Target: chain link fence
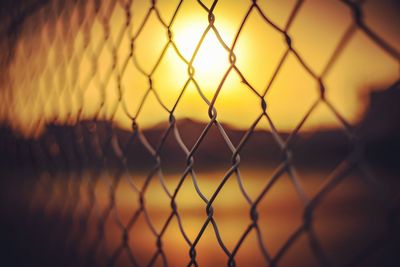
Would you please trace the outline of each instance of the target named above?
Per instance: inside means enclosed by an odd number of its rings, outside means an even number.
[[[395,253],[399,239],[399,177],[384,166],[373,172],[375,165],[368,138],[363,138],[368,128],[378,127],[368,120],[363,124],[352,123],[330,99],[325,81],[354,37],[361,33],[398,67],[400,56],[399,50],[370,27],[364,20],[363,6],[365,1],[335,1],[351,14],[351,22],[344,31],[320,71],[315,71],[296,47],[296,39],[289,33],[307,1],[290,1],[284,4],[290,9],[284,23],[277,23],[269,17],[260,1],[247,1],[241,22],[230,42],[225,41],[223,30],[218,27],[216,9],[224,10],[225,6],[239,5],[239,1],[193,1],[189,3],[203,15],[203,28],[188,58],[175,41],[174,26],[186,1],[148,1],[135,6],[135,1],[77,1],[34,1],[22,3],[13,8],[5,3],[1,30],[3,51],[1,105],[4,188],[13,188],[4,193],[8,209],[15,208],[9,217],[21,218],[18,222],[22,241],[10,233],[19,251],[33,264],[55,266],[221,266],[396,266],[400,261]],[[286,63],[292,57],[316,84],[318,95],[295,126],[285,133],[279,130],[269,112],[268,92],[275,90],[274,85]],[[284,49],[263,89],[255,87],[237,62],[240,56],[235,49],[251,16],[256,16],[284,42]],[[345,138],[345,149],[336,152],[320,150],[314,160],[328,162],[332,168],[318,174],[322,179],[312,191],[306,188],[309,184],[302,174],[303,163],[296,164],[298,150],[301,159],[311,156],[296,145],[308,120],[323,105],[341,126],[334,131]],[[253,110],[257,106],[257,115],[245,130],[235,130],[220,120],[218,103],[223,97],[224,85],[232,73],[238,76],[243,87],[254,96]],[[229,59],[215,87],[208,91],[197,78],[195,64],[203,44],[210,34],[215,37]],[[169,53],[173,53],[187,71],[171,74],[184,78],[183,86],[170,92],[163,89],[163,81],[156,80],[157,72]],[[190,87],[205,106],[202,123],[183,120],[176,114]],[[341,232],[339,223],[357,218],[358,207],[368,216],[353,223],[356,229],[379,220],[380,230],[363,232],[356,238],[356,230]],[[141,62],[137,48],[154,43],[162,48],[154,61]],[[398,164],[397,142],[394,138],[382,144],[389,148],[381,162]],[[349,188],[348,199],[340,194],[341,204],[337,207],[328,204],[330,197],[344,182]],[[156,29],[146,35],[146,25],[155,19],[167,39],[147,39]],[[368,201],[358,195],[358,188],[345,183],[355,176],[367,187]],[[259,125],[267,123],[269,142],[250,144],[260,136]],[[269,170],[254,173],[241,163],[252,153],[246,160]],[[121,130],[118,112],[130,120],[131,130]],[[312,147],[336,146],[335,135]],[[393,100],[400,86],[396,80],[386,91],[393,92]],[[348,206],[357,207],[341,219],[340,211]],[[258,150],[269,151],[271,158],[262,160]],[[154,129],[146,124],[146,119],[162,123]],[[295,225],[281,235],[279,228],[291,223]],[[136,89],[144,93],[131,98],[125,96]],[[384,102],[379,108],[384,110],[397,105]],[[297,208],[285,208],[284,201],[292,201]],[[269,225],[268,218],[287,213]],[[269,241],[277,231],[280,242]],[[242,212],[234,218],[229,217],[237,208]],[[249,176],[258,177],[256,185],[251,184]],[[136,8],[146,11],[136,19]],[[148,104],[154,113],[142,113]],[[166,104],[164,95],[171,95],[172,102]],[[398,115],[392,113],[384,119],[389,121]],[[278,208],[269,215],[268,205]],[[189,112],[191,105],[185,105],[182,113]],[[213,70],[212,62],[204,68]],[[167,5],[171,16],[164,14]],[[392,127],[398,128],[394,119]]]

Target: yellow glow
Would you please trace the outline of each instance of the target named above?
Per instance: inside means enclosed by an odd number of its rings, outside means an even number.
[[[203,84],[206,91],[213,91],[213,84],[217,83],[221,80],[220,73],[223,71],[227,70],[229,66],[227,53],[221,46],[215,34],[211,30],[202,43],[196,56],[193,63],[193,66],[195,70],[195,78],[200,80],[199,81]],[[181,34],[173,41],[176,41],[178,47],[186,58],[191,59],[202,34],[202,30],[204,27],[204,23],[197,21],[195,22],[189,22],[182,30]],[[170,67],[174,67],[172,63]]]
[[[108,119],[119,98],[118,93],[117,75],[130,51],[130,37],[136,34],[150,7],[149,1],[137,1],[132,6],[132,26],[123,37],[120,46],[115,49],[117,61],[116,69],[106,83],[107,76],[113,62],[112,44],[116,43],[119,33],[125,24],[125,12],[119,4],[115,7],[109,21],[111,42],[95,56],[96,69],[93,76],[92,56],[104,39],[104,28],[98,18],[91,21],[89,34],[90,42],[85,53],[77,58],[78,66],[72,60],[65,66],[61,64],[68,50],[65,45],[71,46],[72,51],[81,52],[85,46],[85,35],[82,29],[71,23],[70,27],[71,35],[67,37],[57,30],[54,42],[46,37],[52,34],[53,24],[48,23],[22,34],[15,51],[15,57],[9,69],[9,76],[13,89],[12,108],[1,114],[3,120],[9,120],[14,127],[26,132],[33,130],[38,122],[44,123],[57,117],[59,123],[74,122],[79,111],[83,107],[82,119],[89,119],[99,113],[98,119]],[[174,115],[177,119],[189,118],[203,122],[208,122],[208,107],[191,81],[179,100],[180,93],[189,78],[187,64],[179,57],[171,44],[167,47],[163,57],[155,69],[156,63],[168,42],[167,31],[153,10],[140,34],[135,41],[134,57],[144,72],[151,75],[153,92],[146,93],[150,86],[148,77],[141,72],[133,60],[129,60],[121,78],[122,98],[130,115],[135,117],[142,128],[149,128],[168,121],[169,114],[161,107],[160,100],[170,111],[179,99]],[[367,104],[361,97],[373,89],[384,88],[398,78],[398,62],[383,51],[361,31],[356,31],[324,80],[327,89],[326,96],[347,121],[354,124],[359,120]],[[351,14],[346,6],[338,2],[309,0],[302,6],[288,33],[292,38],[293,46],[306,63],[316,73],[320,75],[352,20]],[[287,47],[283,36],[264,21],[254,8],[244,25],[234,49],[238,69],[259,94],[263,94],[273,74]],[[319,97],[319,85],[304,69],[294,55],[290,54],[265,97],[268,113],[279,131],[292,131]],[[231,71],[222,87],[215,104],[219,121],[241,129],[247,129],[261,113],[261,99],[244,84],[241,78],[235,71]],[[195,79],[204,95],[211,100],[229,66],[229,55],[211,29],[207,34],[194,59]],[[174,42],[184,58],[189,62],[201,37],[208,25],[207,13],[193,0],[183,1],[171,29]],[[215,8],[215,26],[226,44],[230,47],[251,2],[221,0]],[[279,27],[283,28],[295,2],[287,0],[270,3],[259,2],[260,7]],[[338,121],[325,105],[319,105],[306,122],[303,131],[322,127],[339,127]],[[169,21],[176,7],[174,1],[158,1],[157,5],[165,21]],[[114,119],[116,125],[129,129],[132,122],[119,103]],[[398,37],[394,33],[382,31],[394,47],[400,43]],[[266,130],[270,126],[263,119],[258,127]]]

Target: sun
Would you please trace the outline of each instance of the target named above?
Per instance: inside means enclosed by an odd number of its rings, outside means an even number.
[[[230,66],[229,59],[229,53],[220,42],[213,31],[209,30],[201,43],[196,55],[195,52],[197,47],[205,30],[204,23],[200,21],[192,21],[176,31],[180,33],[173,39],[176,45],[184,57],[189,61],[193,60],[192,65],[195,71],[194,77],[201,87],[204,92],[209,94],[215,91],[223,76]]]

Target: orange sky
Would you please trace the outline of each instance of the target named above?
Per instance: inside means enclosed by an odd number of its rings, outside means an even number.
[[[99,84],[104,83],[113,61],[110,46],[103,49],[98,58],[96,71],[87,88],[83,90],[86,81],[92,70],[89,52],[76,56],[66,66],[61,63],[69,51],[82,52],[85,36],[81,28],[76,28],[76,9],[67,27],[70,35],[65,34],[66,25],[61,23],[45,23],[39,27],[27,27],[18,43],[14,59],[9,69],[13,98],[7,100],[13,108],[0,111],[2,118],[28,133],[41,117],[48,121],[57,115],[62,124],[69,113],[75,118],[80,107],[79,96],[83,96],[83,119],[95,115],[100,106],[102,95]],[[399,77],[399,62],[383,51],[363,33],[357,30],[324,79],[327,90],[326,97],[349,122],[355,123],[367,105],[360,97],[369,89],[386,87]],[[344,33],[352,22],[351,12],[347,6],[335,1],[313,1],[305,1],[288,32],[292,39],[293,46],[313,72],[320,75]],[[254,9],[246,22],[235,46],[236,66],[259,94],[263,93],[277,66],[287,46],[282,35],[264,21],[258,12]],[[294,55],[290,54],[265,97],[268,113],[279,130],[288,131],[294,128],[319,96],[318,84],[304,69]],[[219,120],[238,128],[248,128],[261,112],[260,99],[240,79],[236,72],[231,71],[222,87],[215,105]],[[195,78],[206,97],[211,100],[224,74],[229,67],[228,52],[220,45],[215,34],[211,30],[206,36],[193,62]],[[197,44],[208,24],[207,14],[195,0],[184,0],[172,27],[173,39],[185,59],[190,61]],[[160,63],[152,75],[152,84],[160,99],[169,110],[173,107],[188,77],[187,67],[170,44]],[[135,57],[139,65],[146,73],[150,73],[168,40],[166,30],[158,20],[155,12],[152,12],[145,26],[135,41]],[[120,46],[116,51],[117,61],[116,70],[104,87],[105,103],[99,119],[107,118],[118,99],[117,73],[122,68],[130,50],[130,37],[136,34],[150,6],[151,1],[134,1],[132,7],[132,25],[129,34],[124,35]],[[239,1],[221,0],[215,7],[215,25],[226,45],[231,46],[235,35],[252,1]],[[394,7],[377,5],[375,0],[365,6],[365,19],[368,25],[399,51],[400,47],[399,33],[395,26],[398,20]],[[124,101],[131,116],[136,113],[149,85],[148,78],[129,60],[121,79]],[[201,98],[194,84],[190,82],[174,113],[177,118],[189,118],[202,121],[208,121],[208,107]],[[150,92],[136,120],[142,128],[150,127],[168,120],[169,115],[157,101],[155,95]],[[259,1],[260,8],[278,27],[283,28],[292,9],[295,1]],[[339,123],[324,105],[319,105],[305,125],[304,131],[319,127],[336,127]],[[125,13],[122,6],[117,6],[112,13],[109,23],[111,40],[114,44],[125,21]],[[91,24],[89,48],[94,51],[104,38],[104,31],[100,20],[94,20]],[[157,1],[162,19],[169,23],[178,1]],[[125,128],[130,128],[131,120],[119,104],[114,123]],[[259,128],[268,128],[266,121],[262,121]],[[56,37],[54,43],[48,37],[54,32]],[[99,14],[106,14],[107,8],[103,7]],[[6,99],[7,91],[3,89],[2,98]]]

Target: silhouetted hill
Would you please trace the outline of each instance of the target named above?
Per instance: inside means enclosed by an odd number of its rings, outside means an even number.
[[[369,107],[364,116],[358,128],[358,134],[366,145],[366,154],[369,159],[373,161],[377,161],[399,167],[400,143],[400,79],[387,89],[384,90],[374,91],[370,94],[370,102]]]
[[[110,122],[102,121],[95,122],[83,121],[74,126],[56,125],[48,125],[43,135],[38,140],[19,138],[8,128],[1,128],[0,132],[1,140],[1,164],[8,166],[20,166],[32,162],[39,166],[51,166],[57,168],[112,165],[118,164],[113,148],[112,135],[116,136],[130,168],[150,168],[155,165],[156,160],[151,151],[143,145],[144,138],[154,151],[159,149],[159,157],[164,168],[184,168],[186,164],[186,155],[184,149],[177,141],[174,131],[166,132],[168,125],[161,124],[151,129],[143,129],[141,139],[136,133],[113,127]],[[398,82],[385,91],[376,91],[371,94],[370,106],[363,119],[356,129],[356,134],[365,145],[369,160],[387,164],[397,165],[396,160],[400,152],[399,138],[400,134],[400,87]],[[344,159],[352,148],[349,138],[342,129],[322,129],[312,132],[300,133],[291,143],[290,147],[293,152],[293,159],[297,165],[306,165],[323,166],[332,162],[337,163]],[[254,164],[273,165],[278,164],[282,156],[280,147],[270,132],[258,130],[252,134],[240,152],[242,164]],[[216,126],[214,124],[209,130],[194,153],[195,164],[209,167],[224,164],[228,167],[231,162],[232,153]],[[190,151],[205,128],[206,124],[186,119],[175,122],[176,126],[186,148]],[[247,132],[223,125],[226,132],[235,147]],[[290,133],[281,133],[282,140],[286,140]]]

